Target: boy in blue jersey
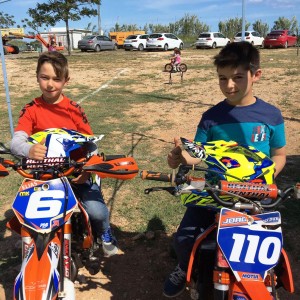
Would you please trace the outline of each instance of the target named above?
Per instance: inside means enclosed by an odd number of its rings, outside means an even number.
[[[194,140],[198,142],[205,142],[219,140],[232,141],[253,146],[267,155],[275,162],[275,177],[284,168],[286,158],[284,122],[280,110],[273,106],[254,96],[252,86],[261,78],[260,59],[259,51],[248,42],[230,43],[219,52],[214,58],[214,64],[217,70],[220,89],[226,98],[222,101],[205,112],[200,120]],[[175,297],[185,290],[186,274],[190,255],[196,236],[214,222],[215,211],[200,207],[188,207],[177,231],[175,238],[175,249],[178,260],[178,264],[175,269],[169,276],[165,283],[163,292],[166,297]],[[187,162],[181,154],[179,138],[175,138],[175,148],[168,154],[168,163],[171,168],[177,168],[180,163],[193,164],[192,160]]]

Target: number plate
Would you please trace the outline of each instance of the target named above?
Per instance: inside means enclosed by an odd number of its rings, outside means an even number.
[[[250,216],[227,208],[222,208],[220,214],[219,226],[218,231],[217,241],[223,253],[238,281],[243,280],[262,280],[265,276],[267,271],[276,265],[280,256],[282,248],[282,242],[281,217],[279,212],[273,212]]]
[[[66,222],[70,218],[71,214],[70,214],[75,208],[77,204],[77,200],[68,181],[66,182],[66,186],[68,193],[68,201],[66,209],[66,218],[63,220],[66,193],[64,185],[60,179],[55,179],[47,181],[29,180],[25,178],[20,188],[15,199],[12,207],[18,219],[21,224],[34,230],[41,233],[47,233],[60,226]]]

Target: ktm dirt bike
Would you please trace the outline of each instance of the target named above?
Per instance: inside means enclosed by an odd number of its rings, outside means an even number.
[[[83,259],[87,260],[93,255],[94,241],[88,215],[74,193],[68,178],[80,169],[103,178],[107,177],[125,180],[134,178],[138,172],[138,168],[134,159],[123,155],[109,156],[93,154],[81,150],[95,137],[83,135],[77,132],[58,129],[51,130],[37,134],[40,139],[47,135],[46,143],[48,148],[48,154],[53,153],[63,152],[65,156],[48,156],[42,161],[37,161],[23,157],[18,163],[1,157],[0,164],[0,176],[8,176],[8,169],[11,168],[25,178],[18,191],[12,206],[15,216],[7,223],[7,227],[21,235],[22,239],[22,262],[21,269],[15,280],[13,300],[52,300],[56,299],[75,300],[75,294],[74,281]],[[74,150],[77,156],[84,153],[85,156],[73,160],[70,154]],[[59,150],[58,144],[62,146]],[[38,137],[34,136],[33,140]]]
[[[181,196],[183,204],[187,206],[197,205],[210,207],[216,211],[215,222],[196,238],[190,257],[187,273],[187,285],[191,293],[191,298],[198,300],[210,299],[219,300],[273,300],[278,299],[277,290],[280,286],[290,293],[294,293],[294,286],[291,268],[287,254],[283,248],[283,244],[280,212],[274,210],[277,206],[294,197],[300,200],[299,185],[289,187],[282,191],[273,183],[274,163],[264,154],[252,147],[240,145],[234,142],[217,141],[199,144],[182,138],[183,148],[183,156],[188,155],[194,158],[196,163],[205,162],[205,166],[193,165],[180,165],[177,173],[169,174],[142,170],[140,174],[142,179],[171,182],[173,186],[147,188],[144,193],[164,190],[176,196]],[[203,173],[205,177],[195,175]]]

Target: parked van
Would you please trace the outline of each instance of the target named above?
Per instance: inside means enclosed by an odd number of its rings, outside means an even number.
[[[110,39],[115,41],[115,42],[118,46],[118,48],[123,48],[123,45],[126,38],[127,37],[130,35],[139,34],[145,34],[145,31],[131,31],[123,32],[119,31],[121,32],[111,32],[109,33]]]

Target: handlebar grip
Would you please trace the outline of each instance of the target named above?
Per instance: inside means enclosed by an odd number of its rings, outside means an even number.
[[[143,180],[147,179],[148,180],[160,181],[165,182],[171,182],[173,181],[173,177],[172,174],[166,173],[156,172],[145,170],[144,170],[140,172],[140,176]]]

